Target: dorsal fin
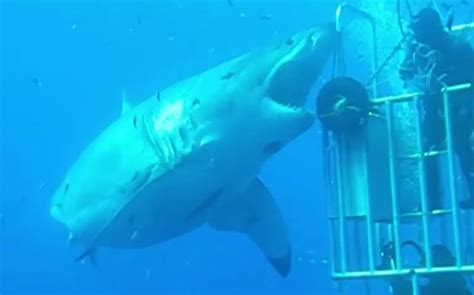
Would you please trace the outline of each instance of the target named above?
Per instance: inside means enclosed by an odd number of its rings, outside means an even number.
[[[127,96],[124,90],[122,90],[122,106],[121,115],[123,115],[133,108],[134,106],[130,101]]]

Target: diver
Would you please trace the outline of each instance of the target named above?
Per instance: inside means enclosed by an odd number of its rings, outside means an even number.
[[[399,70],[400,78],[405,81],[413,80],[422,83],[418,86],[424,93],[421,102],[424,114],[422,123],[423,143],[424,152],[438,150],[445,143],[446,137],[444,118],[443,94],[439,92],[444,86],[451,86],[466,83],[471,83],[471,88],[464,90],[449,93],[449,103],[451,118],[451,130],[453,141],[453,148],[459,159],[462,172],[468,185],[468,192],[469,196],[460,202],[460,207],[464,209],[474,209],[474,203],[474,73],[474,51],[468,42],[450,33],[444,26],[440,16],[436,10],[426,7],[413,17],[410,26],[411,32],[406,52],[406,57]],[[426,177],[430,210],[441,208],[441,197],[438,176],[439,170],[436,157],[426,157]]]
[[[472,291],[470,291],[467,282],[462,274],[454,272],[450,273],[437,273],[422,275],[420,277],[425,278],[427,283],[419,287],[419,295],[444,295],[448,294],[465,295],[472,295]],[[456,266],[456,260],[448,248],[443,245],[434,245],[431,248],[433,266],[438,267]],[[413,294],[413,289],[411,279],[397,277],[390,280],[391,291],[393,295],[409,295]],[[382,252],[384,261],[382,262],[383,266],[388,264],[387,259],[393,259],[393,245],[388,244],[385,248],[386,253]],[[417,250],[422,258],[420,261],[420,266],[422,267],[426,265],[424,258],[424,254],[420,246],[412,242],[407,242],[404,244],[414,246]]]

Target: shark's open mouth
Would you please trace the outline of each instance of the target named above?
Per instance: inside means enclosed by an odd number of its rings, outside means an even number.
[[[266,95],[283,106],[290,108],[301,108],[305,103],[309,90],[320,74],[322,65],[326,61],[320,55],[317,49],[318,40],[319,35],[315,32],[307,33],[297,38],[293,38],[292,47],[271,69],[265,80]]]
[[[275,103],[275,105],[279,107],[281,110],[285,110],[289,112],[298,113],[306,113],[308,110],[303,106],[298,105],[290,102],[289,104],[287,101],[280,101],[277,99],[271,98]]]

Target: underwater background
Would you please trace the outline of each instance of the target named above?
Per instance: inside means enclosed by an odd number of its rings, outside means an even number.
[[[91,140],[120,115],[122,90],[137,103],[157,90],[252,50],[310,27],[333,21],[338,0],[183,0],[131,1],[122,0],[84,1],[2,0],[1,4],[0,115],[0,203],[0,294],[339,294],[330,277],[330,248],[323,177],[321,127],[318,123],[265,164],[261,176],[279,204],[290,232],[293,248],[293,265],[289,278],[280,278],[265,258],[250,240],[237,233],[217,232],[205,226],[194,232],[150,248],[135,250],[106,249],[100,252],[98,269],[89,264],[74,263],[78,248],[67,246],[67,230],[49,216],[49,202],[54,190],[69,167]],[[395,22],[395,1],[348,1],[372,10],[387,33],[381,34],[382,56],[391,50],[397,41],[399,32]],[[348,50],[354,57],[347,70],[365,80],[370,71],[367,54],[363,52],[369,41],[367,31],[354,31],[356,41],[347,46],[358,46],[360,50]],[[387,74],[390,92],[401,85]],[[315,84],[315,89],[330,78],[330,70]],[[348,294],[364,294],[361,286],[355,286]],[[314,99],[310,99],[308,107],[314,110]]]

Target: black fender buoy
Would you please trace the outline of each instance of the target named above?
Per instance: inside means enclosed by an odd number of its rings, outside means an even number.
[[[324,127],[333,132],[346,132],[360,127],[368,113],[371,105],[366,88],[361,83],[354,79],[349,77],[337,77],[323,85],[318,95],[316,102],[316,111],[318,118]]]

